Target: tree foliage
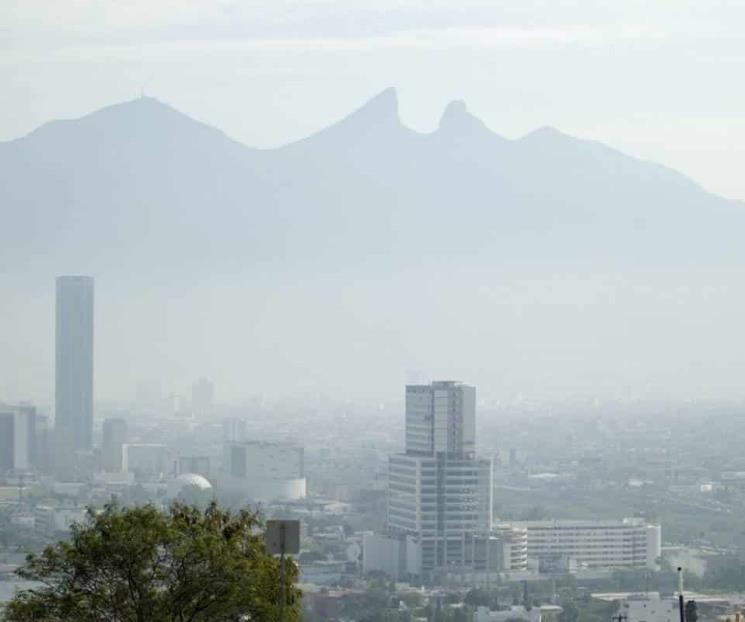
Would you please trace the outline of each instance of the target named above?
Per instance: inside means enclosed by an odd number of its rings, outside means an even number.
[[[90,511],[84,523],[73,526],[70,539],[48,547],[38,556],[30,555],[18,574],[24,578],[42,582],[42,587],[19,592],[3,612],[6,622],[91,622],[103,620],[114,622],[186,622],[256,620],[271,622],[279,619],[280,581],[279,561],[265,552],[258,516],[246,509],[233,514],[212,503],[202,510],[192,506],[174,505],[166,514],[149,505],[126,508],[110,505],[98,513]],[[289,621],[299,620],[299,590],[292,586],[297,576],[297,566],[288,560],[286,567],[288,584],[285,617]]]
[[[474,587],[464,596],[464,603],[474,607],[485,606],[495,610],[499,608],[499,595],[498,590],[488,590],[483,587]]]

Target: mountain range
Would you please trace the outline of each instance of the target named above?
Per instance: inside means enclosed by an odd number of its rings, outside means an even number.
[[[661,165],[635,159],[596,142],[575,139],[546,126],[514,141],[501,137],[468,112],[463,102],[449,103],[435,132],[419,134],[400,123],[395,90],[389,88],[341,121],[307,138],[276,149],[261,150],[248,147],[150,97],[108,107],[78,119],[50,122],[20,139],[0,144],[0,201],[6,234],[0,257],[5,267],[39,261],[89,271],[124,261],[135,269],[157,266],[170,270],[248,269],[254,264],[276,264],[284,269],[354,263],[376,257],[397,262],[477,258],[478,262],[628,260],[650,262],[718,260],[739,249],[739,240],[731,234],[745,223],[743,205],[713,196],[682,175]]]
[[[8,307],[0,317],[0,334],[6,355],[0,367],[10,393],[26,376],[17,361],[36,370],[37,386],[51,387],[48,314],[53,276],[69,272],[96,275],[101,312],[110,321],[100,328],[101,382],[107,394],[125,393],[118,383],[156,376],[184,380],[206,373],[241,392],[241,374],[222,370],[247,365],[257,374],[254,385],[332,387],[368,375],[387,378],[385,386],[396,388],[406,369],[500,384],[512,391],[591,391],[633,385],[676,387],[719,380],[727,386],[736,385],[739,349],[721,354],[737,328],[745,302],[734,294],[744,258],[745,205],[713,195],[675,170],[545,127],[513,140],[491,131],[458,100],[447,105],[436,131],[419,134],[400,123],[396,92],[389,88],[337,123],[307,138],[273,149],[252,149],[148,96],[105,108],[78,119],[53,121],[16,140],[0,144],[0,275]],[[25,306],[31,285],[48,293],[28,304],[28,327],[19,331],[13,305]],[[710,375],[701,374],[701,361],[713,361]]]

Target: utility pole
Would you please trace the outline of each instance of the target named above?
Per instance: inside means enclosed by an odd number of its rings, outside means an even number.
[[[491,557],[490,553],[491,545],[490,532],[488,532],[486,538],[485,561],[486,580],[486,584],[487,592],[491,591],[491,580],[490,573]]]
[[[471,536],[471,557],[472,579],[472,583],[475,590],[477,582],[476,576],[477,574],[476,563],[476,536],[474,532]]]
[[[285,523],[280,523],[279,530],[280,528],[280,593],[279,616],[279,622],[285,622],[284,612],[286,599],[286,590],[285,585],[286,581],[285,572],[285,561],[286,527]]]
[[[683,571],[682,567],[677,567],[678,577],[678,589],[679,597],[678,595],[679,607],[679,616],[680,622],[685,622],[685,612],[683,590]]]

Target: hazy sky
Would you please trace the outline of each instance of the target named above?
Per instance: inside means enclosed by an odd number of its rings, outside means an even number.
[[[669,164],[722,195],[745,199],[745,177],[740,173],[745,156],[745,42],[745,2],[670,0],[644,1],[414,0],[362,2],[259,0],[209,2],[202,0],[1,0],[0,5],[0,140],[15,138],[51,118],[79,116],[104,105],[135,97],[141,89],[251,145],[271,146],[299,138],[339,118],[386,86],[398,87],[403,122],[422,131],[433,129],[446,102],[464,98],[472,111],[496,131],[513,138],[541,125],[552,125],[575,135],[600,139],[630,153]]]

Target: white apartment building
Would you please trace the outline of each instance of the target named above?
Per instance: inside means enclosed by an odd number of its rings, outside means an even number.
[[[530,521],[512,524],[527,530],[527,554],[529,560],[536,560],[544,569],[596,569],[641,568],[658,569],[661,555],[661,527],[657,524],[650,524],[639,518],[627,518],[620,520],[564,520]]]
[[[509,572],[524,571],[528,569],[528,533],[526,528],[513,525],[501,525],[493,529],[491,537],[496,537],[500,544],[499,548],[500,554],[500,558],[497,566],[500,571]]]

